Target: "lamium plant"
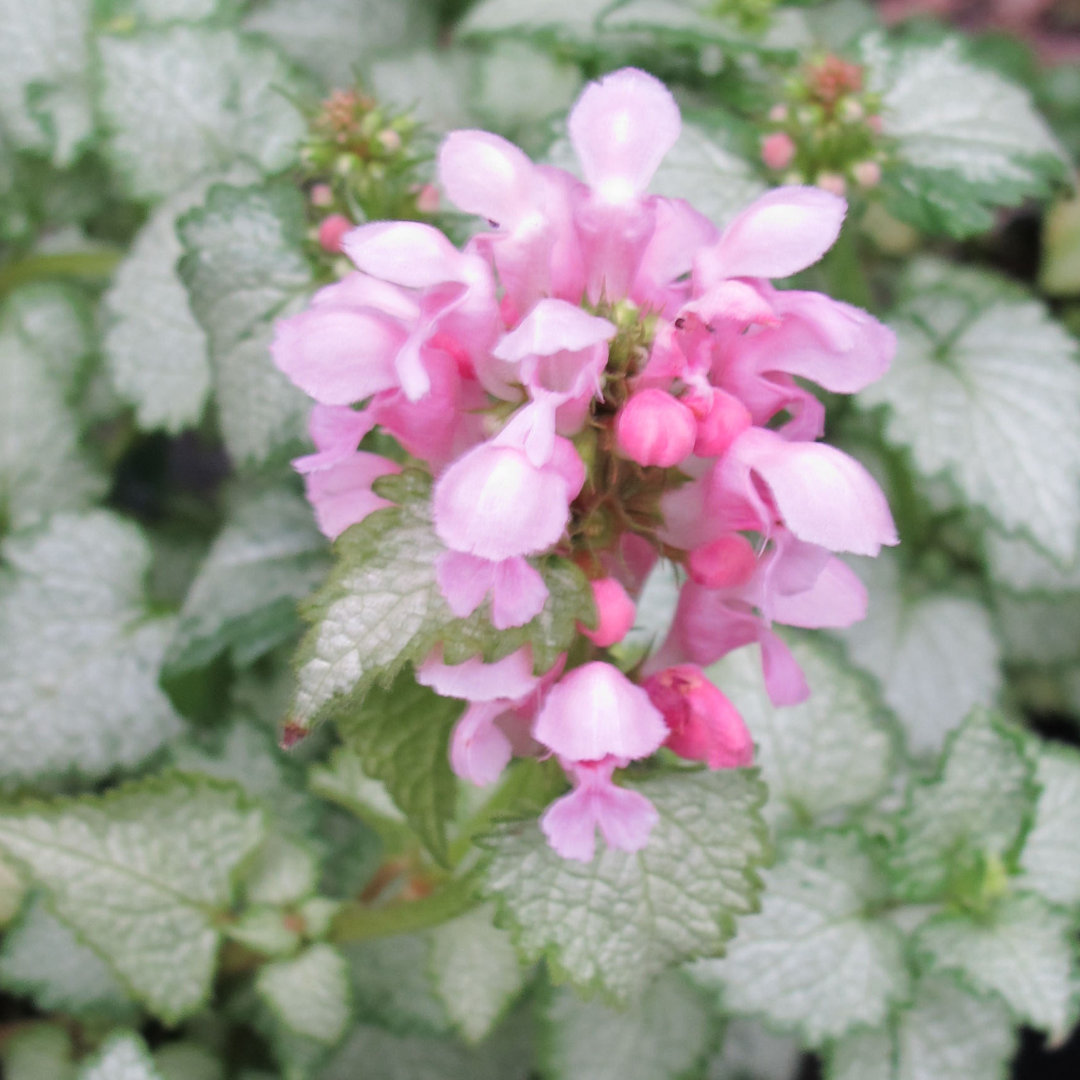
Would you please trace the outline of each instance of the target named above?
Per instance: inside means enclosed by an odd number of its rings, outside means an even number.
[[[1080,1011],[1080,400],[1078,211],[1073,189],[1080,68],[1043,69],[1025,46],[926,24],[883,27],[870,7],[763,0],[474,0],[0,0],[0,409],[0,1069],[8,1080],[995,1080],[1067,1059]]]

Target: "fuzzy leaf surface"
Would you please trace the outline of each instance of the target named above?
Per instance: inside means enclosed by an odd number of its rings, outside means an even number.
[[[606,848],[603,843],[589,865],[560,858],[549,846],[535,821],[503,825],[484,842],[492,850],[484,891],[499,902],[500,917],[513,932],[522,958],[528,963],[546,955],[556,976],[580,986],[601,988],[611,999],[627,1001],[670,965],[692,958],[719,954],[734,931],[734,918],[756,909],[760,884],[756,869],[769,853],[761,811],[766,789],[751,771],[663,775],[631,785],[652,801],[660,816],[646,848],[633,854]]]
[[[444,1000],[436,991],[436,983],[433,977],[433,935],[429,933],[402,934],[344,946],[343,950],[349,962],[356,1010],[359,1017],[400,1033],[450,1034],[452,1027]]]
[[[756,650],[736,650],[708,669],[709,678],[728,696],[739,711],[753,736],[757,762],[770,792],[764,815],[774,829],[794,822],[814,821],[876,799],[888,785],[892,762],[891,740],[882,712],[861,677],[853,673],[831,649],[800,640],[791,646],[812,690],[806,703],[777,709],[769,700]]]
[[[1080,592],[1080,559],[1075,560],[1072,565],[1064,568],[1056,563],[1022,536],[1007,537],[994,530],[988,530],[985,536],[986,555],[989,573],[996,583],[1017,593],[1041,593]]]
[[[180,731],[180,721],[156,682],[161,660],[174,627],[174,619],[149,617],[141,582],[150,562],[150,548],[137,526],[103,510],[80,516],[56,515],[46,531],[9,539],[3,550],[11,572],[0,584],[0,697],[0,779],[15,783],[48,773],[72,773],[97,778],[118,767],[134,767]]]
[[[171,1024],[202,1006],[211,985],[220,934],[213,921],[231,902],[234,871],[262,840],[263,815],[249,808],[238,790],[194,778],[160,776],[112,789],[107,795],[62,800],[48,805],[32,803],[0,815],[0,846],[27,867],[31,876],[49,893],[57,915],[109,962],[133,994],[154,1014]]]
[[[163,1080],[161,1073],[157,1070],[144,1042],[138,1035],[128,1032],[118,1032],[110,1037],[98,1053],[79,1071],[78,1080]]]
[[[311,270],[302,248],[304,222],[302,197],[296,189],[284,185],[238,188],[221,185],[212,188],[204,206],[182,217],[178,229],[186,254],[180,262],[180,273],[187,286],[192,310],[208,338],[215,396],[226,447],[236,463],[261,463],[274,451],[303,437],[309,400],[274,367],[268,351],[275,319],[290,313],[290,306],[302,303],[311,282]]]
[[[1076,997],[1080,984],[1076,971],[1075,920],[1070,913],[1052,907],[1040,897],[1016,894],[1001,901],[986,919],[975,920],[960,914],[941,914],[921,926],[916,937],[916,947],[938,970],[958,973],[975,991],[998,994],[1009,1004],[1017,1020],[1049,1034],[1054,1039],[1064,1039],[1076,1018]]]
[[[101,1020],[131,1020],[137,1017],[137,1009],[109,966],[95,951],[80,942],[72,930],[52,914],[38,895],[31,899],[19,920],[5,935],[0,960],[0,986],[18,995],[31,997],[43,1011]]]
[[[896,141],[899,163],[885,174],[890,210],[924,230],[963,237],[992,227],[994,207],[1018,205],[1024,198],[1045,196],[1065,175],[1067,157],[1025,91],[995,72],[974,66],[964,58],[959,40],[953,37],[931,45],[891,45],[877,32],[862,41],[863,60],[868,66],[868,87],[881,94],[884,133]]]
[[[689,969],[696,980],[721,992],[726,1009],[761,1016],[773,1024],[797,1028],[810,1046],[842,1036],[854,1027],[883,1024],[891,1008],[908,994],[909,977],[900,933],[890,922],[868,916],[865,909],[886,896],[886,881],[854,835],[823,834],[813,839],[792,839],[781,852],[777,865],[762,872],[765,888],[760,913],[741,918],[736,936],[722,959],[701,961]]]
[[[1026,838],[1020,860],[1023,887],[1033,890],[1052,902],[1065,906],[1080,905],[1080,754],[1061,746],[1042,744],[1038,750],[1035,779],[1040,788],[1034,823]]]
[[[264,44],[226,29],[178,25],[161,30],[146,30],[128,37],[102,36],[98,42],[102,63],[101,108],[111,134],[108,152],[137,198],[160,198],[184,187],[201,174],[218,172],[238,161],[248,161],[262,173],[278,172],[291,163],[304,132],[304,120],[287,95],[298,90],[291,71],[275,51]]]
[[[867,618],[840,633],[853,663],[879,680],[883,698],[902,722],[910,750],[916,754],[939,753],[949,732],[956,729],[973,707],[993,705],[1001,688],[1000,651],[989,612],[977,599],[938,592],[916,598],[905,597],[897,561],[886,556],[880,560],[859,560],[858,568],[867,585],[870,600]]]
[[[485,1038],[524,986],[524,976],[509,934],[493,925],[493,906],[484,905],[436,928],[431,934],[431,968],[435,990],[442,1000],[451,1021],[468,1043],[476,1044]]]
[[[481,653],[488,660],[498,660],[526,644],[531,645],[535,670],[547,671],[574,640],[578,619],[591,623],[594,616],[593,596],[584,575],[566,560],[549,560],[539,567],[551,594],[542,612],[526,626],[505,632],[494,631],[485,604],[465,620],[454,618],[435,580],[434,561],[445,550],[432,529],[425,483],[412,474],[402,478],[399,486],[379,488],[400,506],[379,511],[346,531],[336,544],[337,562],[326,583],[308,606],[308,619],[314,624],[301,646],[293,722],[305,728],[323,718],[357,708],[372,685],[386,685],[410,662],[419,663],[440,643],[446,663],[457,663]]]
[[[985,510],[1006,533],[1024,532],[1063,564],[1073,559],[1080,527],[1080,424],[1080,368],[1075,341],[1038,301],[1018,295],[994,276],[926,261],[914,264],[908,279],[907,296],[889,321],[898,334],[897,356],[887,376],[859,395],[864,406],[888,405],[885,433],[890,443],[910,449],[916,467],[925,477],[947,477],[971,506]]]
[[[346,1030],[350,1017],[348,966],[340,952],[333,946],[324,943],[312,945],[295,958],[262,966],[256,978],[256,990],[278,1018],[295,1033],[331,1045],[337,1042]]]
[[[626,1008],[616,1010],[595,999],[583,1001],[571,989],[557,989],[544,1009],[546,1074],[554,1080],[673,1080],[690,1075],[700,1068],[711,1038],[713,1019],[702,996],[682,975],[672,972],[660,977]]]
[[[89,40],[92,11],[92,0],[35,0],[34,4],[19,0],[0,0],[0,23],[5,29],[0,38],[0,126],[17,146],[47,151],[59,167],[70,164],[94,127],[90,97]]]
[[[229,650],[236,665],[246,665],[292,636],[299,626],[296,603],[308,595],[324,577],[328,566],[325,542],[315,526],[308,503],[290,490],[271,489],[238,494],[224,527],[218,535],[189,590],[166,661],[166,668],[188,670],[206,665],[217,656]]]
[[[84,362],[93,347],[83,314],[70,293],[54,285],[27,286],[12,295],[0,310],[0,514],[15,528],[38,524],[53,511],[81,509],[103,493],[106,482],[80,453],[78,422],[71,406],[79,391]]]
[[[915,785],[900,819],[901,837],[892,855],[892,867],[901,895],[914,900],[939,898],[950,882],[951,876],[968,868],[974,859],[996,858],[1009,863],[1034,810],[1036,793],[1033,782],[1033,770],[1018,739],[992,714],[977,709],[949,740],[940,772],[932,781]]]

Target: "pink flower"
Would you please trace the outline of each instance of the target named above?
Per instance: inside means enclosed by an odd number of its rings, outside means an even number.
[[[711,589],[735,588],[745,584],[750,580],[757,568],[757,555],[749,541],[739,533],[731,533],[719,537],[712,542],[690,552],[687,562],[687,568],[693,580]]]
[[[753,757],[753,743],[741,716],[726,696],[694,665],[681,665],[661,671],[646,681],[644,687],[653,703],[662,713],[670,731],[665,745],[686,759],[706,762],[711,769],[742,767],[751,764]]]
[[[761,157],[764,164],[770,169],[779,171],[787,168],[795,157],[796,145],[789,135],[783,132],[775,132],[763,138],[761,146]]]
[[[502,630],[524,625],[542,611],[549,593],[541,575],[523,557],[515,556],[500,560],[489,560],[462,552],[448,551],[438,557],[435,568],[436,579],[443,595],[455,616],[465,618],[478,608],[490,593],[492,600],[491,620],[494,628]]]
[[[646,846],[652,830],[659,818],[654,806],[644,795],[613,784],[612,776],[615,769],[629,763],[617,757],[608,757],[602,760],[586,762],[560,761],[574,784],[574,790],[551,804],[540,819],[540,826],[552,847],[561,857],[587,863],[592,861],[595,851],[595,832],[598,827],[609,847],[629,852],[639,851]]]
[[[533,730],[534,737],[561,757],[574,762],[597,761],[610,755],[628,759],[645,757],[657,750],[668,734],[660,714],[649,700],[648,695],[610,663],[591,662],[573,670],[552,688],[536,720]]]

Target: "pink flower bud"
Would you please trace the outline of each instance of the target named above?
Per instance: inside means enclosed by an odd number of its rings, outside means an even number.
[[[590,630],[579,623],[579,628],[583,635],[599,647],[606,648],[623,639],[632,627],[636,614],[636,607],[621,584],[615,578],[604,578],[590,582],[598,613],[598,623],[595,630]]]
[[[697,418],[698,422],[694,451],[699,457],[717,457],[723,454],[735,439],[752,425],[751,414],[742,401],[725,391],[713,388],[710,393],[697,393],[686,397],[685,402]]]
[[[354,224],[341,214],[331,214],[321,223],[318,230],[318,241],[325,252],[332,254],[339,254],[342,250],[342,239],[346,234],[354,229]]]
[[[782,170],[790,164],[795,155],[796,147],[794,142],[789,135],[783,132],[776,132],[763,138],[761,146],[761,159],[767,167],[774,170]]]
[[[788,118],[788,107],[783,103],[772,106],[768,114],[769,119],[776,123],[782,123]]]
[[[331,206],[334,200],[333,192],[330,186],[324,183],[314,184],[309,195],[311,204],[316,207],[323,208]]]
[[[646,389],[632,396],[621,409],[616,419],[615,432],[618,449],[626,457],[642,465],[673,466],[683,461],[692,452],[697,436],[697,422],[692,411],[684,404],[665,392],[657,389]]]
[[[883,130],[883,121],[880,115],[875,114],[867,117],[866,122],[867,126],[876,134],[881,134]]]
[[[400,135],[391,128],[381,130],[376,137],[385,150],[391,154],[401,149],[402,143]]]
[[[753,757],[753,742],[741,716],[725,695],[709,681],[696,665],[687,664],[665,669],[644,683],[650,699],[663,715],[670,732],[665,744],[675,753],[690,760],[706,762],[711,769],[742,767],[751,764]]]
[[[418,192],[416,202],[417,208],[420,212],[428,214],[434,214],[439,210],[440,202],[440,195],[438,190],[434,184],[429,183],[422,186]]]
[[[846,191],[846,182],[843,176],[837,173],[831,172],[823,172],[819,173],[815,181],[815,185],[820,189],[836,196],[843,196]]]
[[[745,537],[736,533],[730,533],[690,553],[687,564],[691,578],[698,583],[712,589],[734,588],[744,584],[752,577],[757,565],[757,557],[753,547]]]
[[[876,161],[867,160],[858,163],[852,168],[853,175],[857,183],[864,188],[873,188],[881,181],[881,167]]]

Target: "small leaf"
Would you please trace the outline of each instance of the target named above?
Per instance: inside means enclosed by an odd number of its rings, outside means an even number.
[[[110,1037],[95,1057],[80,1070],[77,1080],[163,1080],[140,1037],[134,1033],[118,1032]]]
[[[101,110],[110,130],[109,154],[137,198],[163,197],[186,186],[201,174],[222,171],[241,159],[270,174],[291,165],[304,130],[304,120],[288,97],[298,89],[288,67],[270,47],[224,29],[178,25],[162,30],[147,30],[128,37],[102,35],[97,42],[101,55]]]
[[[178,230],[187,253],[180,262],[180,273],[188,288],[192,311],[207,334],[219,417],[228,452],[238,464],[263,462],[273,451],[302,439],[310,401],[273,366],[268,350],[274,320],[305,299],[311,280],[311,270],[302,248],[304,217],[302,195],[287,185],[244,188],[220,186],[213,187],[204,206],[181,217]]]
[[[1012,596],[1001,592],[996,599],[996,612],[999,632],[1006,660],[1014,662],[1052,665],[1080,658],[1080,592],[1062,592],[1054,596]]]
[[[410,672],[403,672],[389,689],[376,688],[369,692],[361,708],[336,711],[334,717],[346,743],[358,756],[365,774],[384,783],[390,796],[433,855],[442,862],[447,858],[446,822],[453,817],[457,787],[448,759],[450,734],[465,705],[456,699],[441,697],[428,688],[417,685]]]
[[[327,581],[308,606],[307,616],[314,625],[302,643],[298,659],[298,686],[292,721],[305,728],[327,716],[345,715],[358,708],[369,688],[377,683],[386,685],[410,662],[421,663],[436,645],[442,644],[446,663],[457,663],[481,653],[489,660],[499,659],[528,643],[536,671],[547,671],[575,640],[577,620],[591,622],[594,616],[593,596],[583,573],[566,559],[546,560],[539,566],[550,594],[544,610],[526,626],[501,633],[490,625],[487,603],[466,620],[455,619],[435,580],[434,561],[445,549],[434,533],[425,491],[411,491],[415,476],[409,475],[399,488],[382,486],[379,491],[402,506],[377,512],[348,530],[336,543],[337,562]]]
[[[70,406],[81,386],[84,362],[93,347],[84,317],[71,293],[54,285],[27,286],[12,295],[0,310],[0,480],[0,513],[14,529],[39,524],[53,511],[82,509],[104,492],[105,481],[80,453],[78,422]]]
[[[226,177],[200,177],[156,207],[118,268],[103,302],[110,322],[104,343],[107,366],[118,393],[135,405],[138,424],[145,429],[162,428],[171,433],[199,423],[210,388],[211,373],[205,332],[192,314],[186,290],[176,268],[183,249],[176,232],[177,218],[202,203],[211,184]],[[229,176],[239,182],[255,179],[254,171],[246,166],[233,169]]]
[[[45,532],[9,539],[3,550],[13,573],[0,584],[0,683],[0,778],[12,781],[68,772],[99,778],[117,766],[135,766],[181,731],[179,720],[157,684],[158,669],[175,622],[148,616],[141,582],[150,561],[150,549],[137,526],[105,511],[80,516],[56,515]]]
[[[451,1021],[468,1043],[475,1044],[485,1038],[523,988],[524,978],[510,935],[492,925],[493,911],[492,906],[482,906],[438,927],[432,932],[431,965],[435,989]]]
[[[0,0],[0,23],[5,29],[0,38],[0,124],[6,136],[20,147],[47,150],[58,167],[71,163],[95,126],[90,98],[89,48],[92,8],[91,0]]]
[[[798,706],[777,708],[770,703],[756,650],[736,650],[708,669],[709,678],[730,698],[747,724],[756,746],[756,759],[770,793],[763,813],[773,828],[816,821],[872,801],[886,790],[892,769],[892,741],[881,710],[862,679],[845,666],[833,652],[817,643],[795,642],[792,648],[812,690],[808,701]]]
[[[1080,592],[1080,557],[1068,568],[1061,567],[1023,537],[1008,537],[991,528],[985,535],[986,553],[989,573],[996,583],[1018,593],[1044,593],[1053,595],[1062,592]]]
[[[430,933],[402,934],[346,946],[343,950],[349,962],[357,1014],[361,1019],[375,1022],[396,1032],[446,1034],[451,1031],[451,1023],[443,999],[437,995],[431,973],[433,940]]]
[[[1080,982],[1076,970],[1075,919],[1070,913],[1054,908],[1035,895],[1017,895],[1001,900],[988,917],[973,919],[964,914],[940,914],[922,925],[915,938],[916,949],[939,971],[958,973],[976,992],[997,993],[1009,1004],[1018,1021],[1048,1033],[1055,1040],[1064,1040],[1076,1019]]]
[[[891,1032],[856,1034],[832,1048],[826,1072],[826,1080],[947,1080],[1005,1080],[1016,1039],[1006,1008],[995,999],[976,997],[942,978],[928,977],[919,982],[912,1005],[899,1014]]]
[[[0,846],[25,865],[34,879],[48,891],[57,914],[103,957],[151,1012],[172,1024],[204,1004],[214,970],[220,934],[213,921],[231,903],[234,872],[262,840],[262,815],[246,807],[238,790],[191,777],[161,776],[113,788],[107,795],[61,800],[49,805],[32,803],[0,815]]]
[[[521,955],[527,963],[546,955],[554,975],[584,988],[601,988],[613,999],[627,1001],[670,965],[695,957],[718,955],[734,931],[734,917],[755,910],[760,885],[755,869],[768,855],[766,835],[760,812],[766,789],[751,771],[691,772],[660,776],[631,785],[652,801],[660,816],[645,850],[631,854],[601,847],[590,865],[563,859],[551,849],[535,821],[503,825],[483,842],[491,849],[485,893],[499,901],[500,917],[513,931]]]
[[[358,71],[379,57],[406,47],[433,41],[436,27],[430,9],[419,0],[321,0],[314,4],[306,0],[270,0],[250,11],[244,18],[243,29],[265,35],[287,55],[321,78],[327,87],[352,85]]]
[[[793,1038],[776,1035],[756,1021],[740,1018],[732,1018],[725,1024],[721,1051],[710,1060],[707,1069],[708,1080],[796,1080],[802,1054],[799,1042]],[[872,1080],[869,1076],[860,1080]]]
[[[268,964],[261,968],[256,979],[256,990],[278,1018],[295,1033],[331,1045],[337,1042],[346,1030],[350,1017],[348,965],[338,950],[328,944],[315,944],[293,959]]]
[[[1080,755],[1069,747],[1039,743],[1035,780],[1041,788],[1032,827],[1026,838],[1020,861],[1022,876],[1019,885],[1037,892],[1051,902],[1067,906],[1080,905],[1080,861],[1077,857],[1077,839],[1080,835]]]
[[[130,1021],[138,1017],[137,1009],[108,965],[91,949],[80,942],[72,930],[49,911],[38,895],[31,899],[18,923],[6,933],[0,958],[0,985],[14,994],[31,997],[41,1010],[94,1019]]]
[[[1051,185],[1064,179],[1067,172],[1066,156],[1025,91],[994,72],[974,66],[963,58],[960,40],[949,37],[935,44],[891,44],[877,31],[864,38],[861,47],[868,70],[868,88],[881,95],[884,133],[896,142],[899,164],[886,172],[888,207],[893,214],[926,230],[962,237],[989,229],[994,222],[993,207],[1018,205],[1025,197],[1048,195]]]
[[[898,334],[898,352],[889,374],[859,395],[864,406],[887,405],[890,411],[885,430],[888,441],[910,449],[916,467],[925,477],[947,476],[970,505],[984,509],[1005,532],[1025,532],[1054,557],[1067,564],[1074,557],[1080,528],[1080,427],[1074,421],[1080,413],[1080,370],[1074,341],[1037,300],[1024,298],[991,275],[928,261],[913,264],[906,298],[889,321]]]
[[[624,1009],[613,1009],[596,1000],[582,1001],[572,990],[556,990],[544,1011],[545,1029],[545,1075],[557,1080],[672,1080],[698,1074],[711,1040],[713,1019],[702,997],[678,973],[666,973]]]
[[[948,742],[938,776],[914,787],[900,819],[901,837],[891,859],[900,894],[911,900],[939,900],[951,879],[969,869],[974,859],[999,859],[1007,865],[1017,850],[1033,811],[1036,795],[1030,766],[1019,739],[991,714],[976,709]]]
[[[989,612],[977,599],[939,592],[917,597],[905,595],[897,561],[887,555],[879,560],[857,560],[869,592],[869,610],[866,619],[841,633],[853,663],[880,681],[884,701],[892,708],[903,725],[910,750],[916,754],[939,753],[949,732],[956,728],[974,706],[992,706],[1001,690],[1000,651]]]
[[[498,34],[534,35],[568,41],[588,41],[596,37],[596,22],[601,13],[612,6],[612,0],[549,0],[540,5],[528,0],[481,0],[472,6],[459,25],[458,32],[462,36]]]
[[[246,665],[293,636],[300,626],[295,605],[312,591],[325,576],[328,564],[324,541],[313,522],[309,504],[289,490],[273,489],[262,491],[239,491],[226,521],[190,587],[165,661],[166,672],[182,672],[205,666],[227,650],[237,665]]]
[[[312,895],[316,890],[319,874],[319,862],[317,856],[302,844],[276,833],[267,837],[247,869],[244,880],[244,893],[250,903],[283,906],[294,904]]]
[[[891,1008],[905,998],[910,984],[901,934],[890,922],[867,915],[867,909],[887,898],[886,881],[855,835],[822,834],[812,839],[792,839],[782,851],[775,867],[762,871],[765,887],[761,912],[741,919],[736,935],[723,959],[701,961],[689,969],[696,981],[719,990],[726,1008],[738,1013],[758,1015],[773,1024],[797,1028],[809,1046],[820,1046],[825,1040],[839,1038],[856,1026],[874,1026],[885,1022]]]

